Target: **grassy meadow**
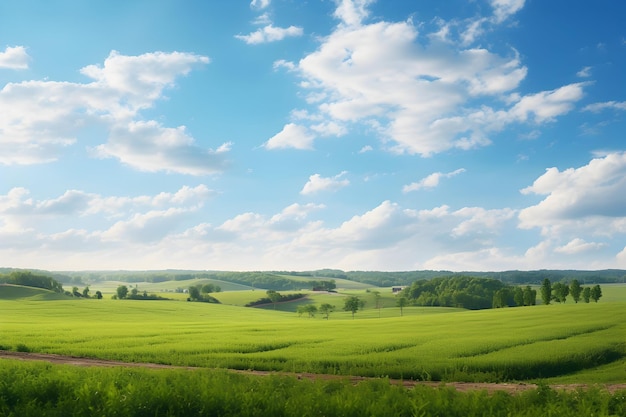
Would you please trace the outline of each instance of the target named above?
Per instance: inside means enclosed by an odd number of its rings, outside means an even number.
[[[15,350],[18,345],[24,350],[129,361],[203,367],[339,374],[425,380],[462,381],[534,381],[547,378],[562,382],[620,383],[626,380],[626,303],[620,300],[625,286],[603,287],[605,295],[600,303],[582,304],[567,303],[554,305],[471,311],[447,308],[405,307],[402,316],[390,291],[381,292],[381,309],[375,308],[374,293],[356,289],[347,292],[360,296],[367,301],[365,309],[356,313],[355,318],[342,310],[344,294],[309,293],[305,300],[262,308],[242,308],[245,303],[265,296],[264,290],[215,293],[224,304],[191,303],[178,301],[145,301],[101,299],[64,299],[36,290],[3,288],[0,303],[0,347]],[[305,302],[319,304],[329,302],[338,308],[327,321],[319,315],[312,318],[294,313],[298,303]]]

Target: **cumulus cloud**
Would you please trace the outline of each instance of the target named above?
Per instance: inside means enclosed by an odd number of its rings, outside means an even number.
[[[0,164],[33,164],[57,160],[63,149],[76,143],[81,128],[90,125],[110,132],[108,142],[97,147],[97,155],[117,158],[135,168],[150,171],[163,170],[198,175],[217,172],[225,168],[224,162],[217,152],[198,148],[183,126],[175,128],[162,127],[157,121],[137,121],[139,112],[150,107],[163,96],[164,89],[173,85],[177,77],[187,74],[197,65],[210,62],[207,57],[187,53],[175,52],[171,53],[157,52],[134,56],[124,56],[113,50],[101,66],[91,64],[80,71],[94,81],[87,83],[44,81],[29,81],[7,84],[0,91],[0,107],[4,108],[0,115]]]
[[[626,153],[610,153],[603,157],[592,159],[587,165],[577,168],[571,168],[561,171],[555,167],[547,169],[545,173],[535,180],[532,185],[521,190],[522,194],[533,194],[546,197],[537,204],[522,210],[519,215],[520,227],[525,229],[540,227],[545,234],[556,233],[567,226],[576,227],[579,231],[592,229],[607,234],[626,231],[623,226],[626,219]]]
[[[204,149],[195,145],[193,139],[186,133],[184,125],[177,128],[165,128],[155,121],[147,122],[132,122],[127,126],[117,126],[112,129],[108,143],[96,146],[96,154],[101,157],[114,157],[126,164],[143,171],[151,172],[164,171],[195,175],[213,174],[222,171],[226,166],[226,162],[221,155],[229,149],[229,144],[222,145],[218,150]]]
[[[288,37],[297,37],[302,36],[304,30],[300,27],[290,26],[286,28],[276,27],[270,24],[247,35],[235,35],[236,38],[242,40],[248,44],[257,44],[273,42],[282,40]]]
[[[366,8],[376,0],[336,0],[337,7],[333,15],[345,25],[352,26],[359,26],[365,18],[369,15],[369,10]]]
[[[306,126],[290,123],[283,127],[283,130],[268,140],[264,145],[265,148],[269,150],[273,149],[296,148],[294,149],[307,150],[312,149],[312,145],[315,137]]]
[[[594,250],[607,246],[603,243],[587,242],[584,239],[576,238],[568,242],[566,245],[555,248],[556,252],[573,255],[574,254],[578,254]]]
[[[438,186],[441,179],[444,178],[450,178],[455,176],[466,171],[462,168],[451,172],[447,173],[436,172],[431,174],[417,182],[412,183],[403,187],[403,192],[405,193],[422,189],[427,188],[433,188]]]
[[[14,47],[6,47],[4,52],[0,52],[0,69],[4,68],[9,69],[17,69],[15,70],[27,69],[29,64],[30,58],[23,46],[16,46]]]
[[[323,191],[336,191],[350,184],[349,180],[342,178],[348,173],[344,171],[333,177],[321,177],[320,174],[315,174],[310,176],[308,181],[300,192],[303,195],[308,195]]]
[[[288,68],[300,77],[305,99],[312,107],[309,125],[299,119],[300,126],[309,128],[306,149],[312,149],[312,142],[320,135],[312,126],[337,124],[342,129],[324,132],[336,136],[345,135],[350,129],[362,126],[378,134],[389,151],[428,156],[453,148],[468,149],[491,144],[489,136],[513,123],[545,123],[571,111],[583,95],[584,83],[566,85],[552,90],[523,95],[515,91],[528,72],[516,51],[502,56],[483,47],[471,47],[463,40],[444,39],[428,32],[420,33],[412,21],[394,22],[381,21],[367,23],[369,1],[337,1],[335,13],[340,22],[329,35],[321,39],[319,47],[296,63],[289,63]],[[491,2],[498,19],[504,19],[522,9],[525,1],[499,0]],[[287,66],[285,61],[277,61],[275,66]],[[473,37],[481,36],[477,26]]]

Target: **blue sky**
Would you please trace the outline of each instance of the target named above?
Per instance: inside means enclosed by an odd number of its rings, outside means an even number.
[[[615,1],[463,0],[410,2],[397,0],[264,0],[244,1],[150,0],[97,2],[27,0],[0,3],[0,266],[60,270],[119,269],[307,270],[321,268],[352,270],[494,270],[556,268],[590,269],[626,268],[626,26],[626,3]]]

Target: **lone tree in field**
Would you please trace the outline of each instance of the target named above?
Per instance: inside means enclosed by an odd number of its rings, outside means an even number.
[[[116,291],[118,299],[125,299],[128,294],[128,287],[124,285],[120,285],[119,287],[118,285],[117,291]]]
[[[330,313],[334,311],[335,310],[335,306],[328,303],[324,303],[320,306],[319,310],[325,317],[328,321]]]
[[[280,301],[282,297],[277,291],[273,290],[267,290],[266,293],[268,297],[271,301],[273,304],[274,310],[276,307],[276,303]]]
[[[602,297],[602,292],[599,284],[596,284],[590,291],[590,296],[597,304],[598,300]]]
[[[402,296],[397,299],[396,305],[400,308],[401,316],[403,316],[403,308],[407,306],[408,304],[408,300],[406,297]]]
[[[349,311],[352,313],[352,317],[354,320],[354,315],[359,309],[364,307],[365,303],[363,300],[359,299],[359,297],[355,296],[349,296],[345,301],[344,309],[345,311]]]
[[[552,297],[552,286],[550,280],[546,277],[543,281],[541,288],[541,295],[543,303],[543,304],[548,305],[550,304]]]
[[[95,295],[96,299],[102,299],[103,297],[102,293],[100,292],[102,291],[97,290],[99,291],[96,291]]]
[[[574,279],[570,282],[569,291],[576,304],[580,299],[582,291],[582,288],[578,280]]]

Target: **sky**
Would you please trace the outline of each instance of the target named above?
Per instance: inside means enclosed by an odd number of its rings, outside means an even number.
[[[0,3],[0,266],[57,270],[310,270],[324,268],[389,271],[424,270],[477,271],[626,268],[626,2],[611,0],[422,0],[136,0],[132,1],[26,0]]]

